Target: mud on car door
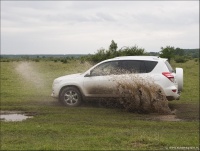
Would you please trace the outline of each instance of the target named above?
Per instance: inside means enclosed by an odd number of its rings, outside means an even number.
[[[116,86],[115,86],[116,84],[113,79],[116,77],[115,73],[118,66],[118,61],[112,61],[104,63],[103,63],[99,65],[90,71],[90,74],[84,78],[84,82],[83,84],[86,92],[86,96],[93,97],[113,97],[114,93],[115,95],[116,89],[115,91]]]

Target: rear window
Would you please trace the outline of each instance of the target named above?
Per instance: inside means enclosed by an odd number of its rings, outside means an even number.
[[[170,73],[171,71],[171,73],[174,72],[173,68],[171,66],[168,61],[165,61],[165,63]]]

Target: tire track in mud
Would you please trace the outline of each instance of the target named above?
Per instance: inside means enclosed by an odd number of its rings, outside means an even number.
[[[37,71],[37,70],[31,62],[21,62],[15,67],[15,71],[16,70],[18,74],[20,74],[25,81],[32,84],[35,88],[44,88],[45,84],[45,81],[42,74]]]

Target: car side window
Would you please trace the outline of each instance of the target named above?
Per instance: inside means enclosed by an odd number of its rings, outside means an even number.
[[[122,63],[120,64],[122,69],[123,73],[146,73],[146,70],[145,65],[143,61],[133,60],[125,60],[120,62]]]
[[[118,61],[109,61],[111,62],[106,62],[99,65],[92,70],[91,71],[91,76],[102,76],[116,74],[116,73],[118,69]]]
[[[115,75],[125,74],[138,73],[148,73],[152,71],[154,69],[158,62],[154,61],[150,61],[136,60],[122,60],[120,61],[111,61],[103,63],[94,68],[91,72],[91,76],[98,76]]]
[[[158,62],[156,61],[144,61],[146,69],[147,74],[148,73],[152,71],[154,69]]]

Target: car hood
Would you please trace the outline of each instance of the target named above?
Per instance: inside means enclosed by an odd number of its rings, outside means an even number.
[[[81,76],[83,74],[79,73],[76,73],[78,74],[74,74],[62,76],[55,79],[55,81],[61,81],[71,79],[77,78]]]

